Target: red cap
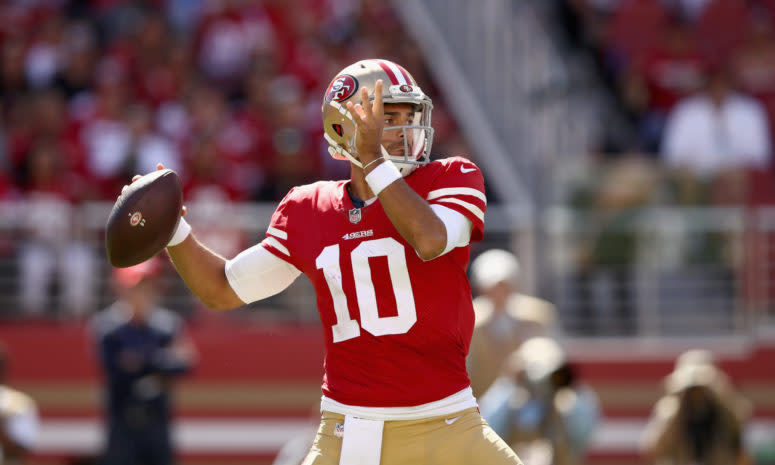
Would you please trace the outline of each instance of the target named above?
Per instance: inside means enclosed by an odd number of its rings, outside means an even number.
[[[162,270],[162,261],[157,255],[150,259],[137,265],[124,268],[115,268],[113,274],[114,279],[121,287],[130,288],[135,286],[143,279],[156,276],[160,274]]]

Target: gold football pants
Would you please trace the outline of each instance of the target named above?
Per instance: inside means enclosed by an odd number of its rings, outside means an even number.
[[[500,437],[495,433],[481,416],[475,407],[450,415],[417,420],[401,421],[385,421],[382,440],[381,465],[523,465],[518,457]],[[338,465],[342,443],[341,429],[345,419],[343,415],[324,411],[314,443],[303,465]]]

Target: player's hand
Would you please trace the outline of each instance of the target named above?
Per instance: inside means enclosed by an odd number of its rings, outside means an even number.
[[[137,174],[132,177],[131,183],[135,182],[143,176],[138,174]],[[181,216],[185,216],[187,212],[187,209],[185,205],[183,205],[181,211]],[[156,171],[165,169],[162,163],[158,163],[156,167]],[[123,194],[125,190],[130,186],[128,185],[123,185],[121,193]]]
[[[346,106],[351,115],[352,115],[356,125],[356,135],[355,144],[359,160],[364,166],[375,159],[382,157],[381,142],[384,123],[384,111],[382,89],[383,85],[382,80],[377,80],[375,87],[374,103],[369,103],[369,97],[367,88],[361,88],[361,96],[362,104],[353,105],[353,102],[347,102]]]

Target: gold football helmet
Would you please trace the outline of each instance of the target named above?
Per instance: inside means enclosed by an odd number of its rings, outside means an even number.
[[[325,94],[322,106],[322,114],[325,137],[330,146],[328,150],[332,157],[336,159],[347,160],[362,168],[355,145],[356,132],[354,119],[347,110],[346,103],[361,104],[360,88],[366,88],[369,92],[369,100],[373,103],[375,84],[380,78],[383,82],[383,100],[385,104],[394,103],[408,103],[414,107],[414,115],[409,124],[384,127],[383,131],[402,131],[404,150],[403,156],[391,156],[381,144],[382,155],[394,163],[404,177],[419,166],[427,164],[430,160],[430,152],[433,136],[433,129],[431,125],[431,111],[433,106],[430,98],[425,95],[411,75],[400,65],[386,60],[370,59],[357,62],[345,68],[332,80]]]

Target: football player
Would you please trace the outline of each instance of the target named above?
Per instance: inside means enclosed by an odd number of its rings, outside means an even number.
[[[304,465],[520,464],[518,457],[481,418],[464,365],[475,319],[466,272],[470,241],[482,240],[486,199],[482,174],[474,163],[458,156],[430,162],[432,103],[405,68],[386,60],[362,60],[343,69],[330,83],[322,104],[323,125],[332,157],[350,162],[351,176],[349,180],[325,181],[293,188],[277,207],[263,241],[228,260],[210,251],[192,235],[184,219],[166,249],[184,281],[205,304],[216,309],[228,309],[269,297],[286,288],[303,272],[314,284],[326,345],[321,425]]]

